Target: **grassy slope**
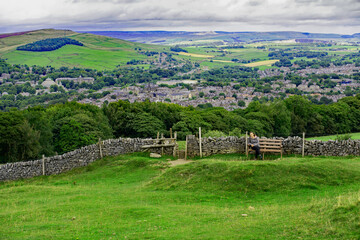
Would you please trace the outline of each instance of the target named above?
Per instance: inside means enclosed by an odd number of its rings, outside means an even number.
[[[134,154],[100,160],[89,166],[57,176],[49,176],[0,184],[0,204],[2,208],[0,215],[0,239],[204,239],[358,239],[359,234],[360,196],[360,158],[324,158],[286,159],[281,161],[243,162],[234,161],[240,156],[234,155],[214,156],[201,161],[179,166],[163,171],[166,166],[166,159],[154,160],[143,154]]]
[[[69,31],[64,31],[49,29],[45,29],[41,30],[38,30],[24,34],[22,35],[9,37],[0,39],[0,55],[2,55],[13,51],[19,46],[36,41],[45,39],[50,38],[66,37],[70,37],[76,34],[75,32]]]
[[[306,140],[320,140],[322,141],[335,140],[338,135],[333,135],[330,135],[326,136],[318,137],[306,138]],[[351,137],[351,139],[356,140],[360,139],[360,133],[350,133]],[[341,136],[345,134],[341,134],[338,136]]]
[[[167,48],[163,46],[150,45],[140,44],[107,37],[88,34],[82,34],[71,32],[67,36],[81,42],[86,46],[80,47],[81,46],[68,45],[57,50],[48,52],[37,52],[17,51],[15,47],[41,39],[54,37],[58,37],[63,31],[50,30],[46,31],[37,31],[33,34],[28,34],[1,39],[0,40],[0,57],[7,58],[9,63],[14,64],[38,65],[45,66],[50,65],[54,67],[59,67],[63,66],[72,67],[78,67],[100,69],[112,69],[119,65],[123,65],[127,62],[133,59],[140,60],[145,60],[150,58],[136,52],[134,48],[142,48],[143,50],[154,51],[162,51]]]

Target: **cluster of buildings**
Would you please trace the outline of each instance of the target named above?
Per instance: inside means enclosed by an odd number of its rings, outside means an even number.
[[[178,104],[184,106],[193,106],[195,107],[202,104],[210,104],[214,107],[223,107],[228,110],[233,110],[240,107],[238,104],[239,101],[244,101],[246,106],[255,98],[260,99],[266,97],[267,99],[276,98],[283,94],[289,96],[294,94],[286,93],[286,89],[297,89],[307,94],[311,95],[319,100],[323,95],[335,102],[341,98],[345,97],[344,91],[347,86],[354,88],[360,88],[360,83],[343,83],[339,82],[335,88],[322,88],[317,85],[310,85],[305,81],[301,84],[297,86],[289,81],[280,80],[271,85],[272,89],[270,93],[256,92],[254,87],[242,87],[239,89],[232,88],[236,83],[221,87],[209,86],[204,87],[197,84],[193,84],[192,90],[179,86],[170,88],[161,86],[156,84],[131,86],[122,89],[117,87],[100,89],[97,93],[101,93],[105,91],[110,91],[111,93],[100,99],[84,99],[80,102],[94,104],[100,106],[105,102],[111,102],[121,100],[126,100],[130,102],[140,102],[148,99],[152,102],[169,102]],[[331,95],[326,94],[331,91],[336,92],[340,90],[341,94]]]
[[[98,93],[111,92],[100,99],[92,99],[90,96],[81,100],[80,102],[89,103],[100,106],[105,102],[111,102],[120,100],[127,100],[131,102],[142,101],[148,99],[153,102],[162,102],[175,103],[184,106],[190,105],[195,107],[202,104],[210,104],[215,107],[224,107],[225,109],[232,110],[240,107],[239,102],[244,102],[246,107],[254,98],[258,99],[265,98],[270,99],[293,94],[290,90],[296,89],[307,95],[311,95],[319,100],[323,95],[335,102],[339,99],[345,97],[344,91],[349,87],[352,89],[360,89],[360,82],[352,79],[331,79],[331,81],[336,82],[336,86],[332,88],[326,88],[313,83],[310,78],[305,78],[312,74],[328,74],[335,73],[341,75],[351,75],[355,72],[359,72],[360,68],[352,64],[342,66],[332,66],[329,68],[314,69],[310,68],[300,70],[296,70],[297,74],[304,77],[304,79],[299,86],[288,80],[281,79],[271,82],[271,91],[264,92],[258,91],[253,87],[246,87],[234,88],[238,83],[230,83],[229,85],[221,87],[209,86],[202,86],[201,82],[188,80],[160,81],[156,84],[140,84],[123,88],[113,87],[104,88],[95,92]],[[30,81],[30,85],[36,89],[36,94],[54,93],[54,86],[61,87],[66,91],[68,90],[62,83],[65,81],[79,84],[84,83],[93,84],[96,79],[89,77],[84,77],[80,76],[77,78],[58,78],[54,80],[48,78],[40,84],[39,83]],[[275,76],[282,74],[285,75],[290,71],[288,67],[278,69],[268,69],[263,71],[259,71],[260,78]],[[2,74],[0,78],[0,84],[22,84],[26,83],[20,80],[13,83],[5,81],[10,78],[10,74]],[[177,86],[165,87],[172,84],[181,82],[188,84],[192,86],[189,90],[183,86]],[[88,89],[82,88],[77,90],[86,96]],[[31,95],[27,92],[22,92],[21,95],[26,96]],[[8,94],[3,91],[2,95]],[[328,94],[330,92],[337,94]]]

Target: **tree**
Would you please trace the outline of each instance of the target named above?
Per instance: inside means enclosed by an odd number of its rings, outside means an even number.
[[[0,143],[0,162],[7,162],[24,161],[31,160],[37,157],[40,149],[39,138],[39,132],[35,130],[31,127],[29,123],[24,117],[22,113],[18,111],[12,111],[5,113],[0,111],[0,136],[1,134]]]
[[[95,135],[90,133],[90,134],[86,133],[86,131],[82,126],[82,124],[74,119],[66,119],[66,121],[62,125],[59,131],[58,139],[55,143],[55,148],[60,152],[66,152],[88,145],[95,143],[97,139]]]
[[[238,106],[241,107],[245,107],[246,103],[245,105],[245,101],[241,100],[238,101]]]
[[[274,135],[277,136],[282,137],[286,137],[290,136],[291,132],[291,115],[283,101],[279,101],[275,102],[269,106],[269,113],[273,119],[274,121]]]
[[[91,144],[96,143],[99,138],[106,139],[113,137],[109,123],[102,111],[98,107],[91,105],[81,104],[74,102],[67,103],[55,105],[47,109],[47,112],[51,120],[55,151],[62,153],[73,150],[80,147]]]
[[[38,107],[29,108],[23,111],[24,116],[34,130],[38,131],[40,135],[39,141],[40,147],[38,158],[40,158],[42,154],[47,155],[45,156],[50,156],[54,154],[53,141],[53,136],[51,123],[47,113],[46,114],[46,109],[40,106],[36,106]]]
[[[173,131],[177,131],[179,139],[185,139],[186,135],[193,134],[197,133],[199,127],[202,127],[203,131],[207,131],[211,129],[211,124],[207,123],[200,114],[200,113],[194,110],[192,111],[185,111],[181,113],[180,112],[181,117],[181,121],[180,121],[176,123],[172,126]]]
[[[291,133],[293,135],[301,135],[304,131],[309,135],[314,135],[323,133],[324,128],[321,122],[321,115],[317,112],[315,110],[310,101],[300,96],[293,96],[284,100],[285,104],[291,115],[291,124],[292,128]]]
[[[45,51],[52,51],[60,48],[68,44],[82,46],[84,45],[80,42],[74,39],[66,38],[53,38],[49,39],[46,39],[38,41],[21,46],[17,47],[17,50],[26,51],[40,51],[38,52]]]
[[[57,92],[58,90],[58,86],[56,85],[51,85],[50,88],[50,92]]]
[[[353,92],[349,86],[347,86],[344,92],[345,95],[348,96],[353,96]]]
[[[247,114],[246,113],[245,118],[249,120],[256,120],[256,121],[261,123],[261,132],[258,132],[258,134],[260,134],[263,136],[271,137],[273,135],[273,131],[274,121],[264,112],[251,112]],[[251,131],[250,128],[249,131]],[[252,122],[255,123],[254,121]]]
[[[220,131],[216,130],[211,130],[213,131],[209,131],[202,136],[205,137],[217,137],[215,138],[222,137],[226,137],[226,134]]]
[[[137,137],[146,138],[150,137],[155,138],[157,134],[157,132],[163,133],[166,131],[164,123],[154,116],[148,113],[144,113],[137,114],[132,116],[134,117],[128,122],[127,127],[133,131],[133,136]]]
[[[329,105],[327,104],[333,103],[333,100],[328,98],[324,96],[323,95],[320,99],[319,104],[324,104]]]
[[[240,130],[242,129],[236,128],[234,128],[231,132],[230,130],[229,136],[235,136],[240,137],[244,136],[244,133]]]

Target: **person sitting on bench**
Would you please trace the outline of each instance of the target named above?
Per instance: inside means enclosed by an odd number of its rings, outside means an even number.
[[[248,139],[248,147],[254,150],[255,152],[255,159],[259,158],[258,157],[259,155],[260,159],[262,159],[261,152],[260,154],[260,149],[259,138],[252,132],[251,131]]]

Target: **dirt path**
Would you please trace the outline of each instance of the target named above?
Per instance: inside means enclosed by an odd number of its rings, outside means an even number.
[[[192,162],[194,161],[182,159],[177,159],[179,160],[171,161],[169,162],[171,167],[173,167],[179,165],[187,164]]]

